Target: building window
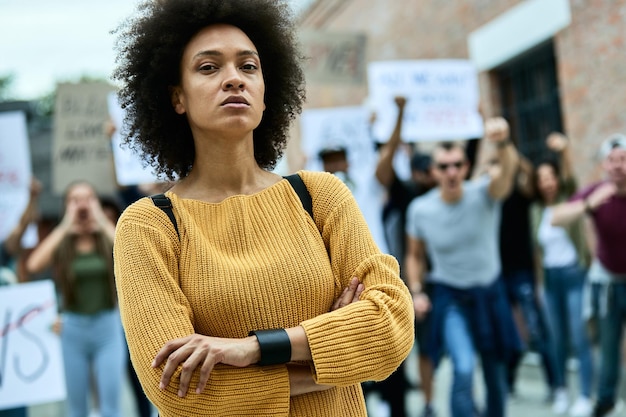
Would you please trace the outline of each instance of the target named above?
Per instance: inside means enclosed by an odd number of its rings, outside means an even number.
[[[545,139],[549,133],[554,131],[563,132],[562,123],[559,92],[556,68],[556,61],[553,42],[550,41],[508,62],[495,70],[501,95],[502,115],[509,121],[511,128],[511,138],[517,145],[522,154],[536,163],[548,154],[545,144]]]

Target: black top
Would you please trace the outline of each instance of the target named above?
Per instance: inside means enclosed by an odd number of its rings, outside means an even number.
[[[518,270],[528,270],[533,271],[534,267],[532,251],[532,244],[529,209],[533,201],[522,194],[517,186],[513,190],[508,198],[504,200],[502,207],[502,213],[500,231],[500,254],[503,274],[506,275]]]
[[[402,181],[394,175],[394,179],[391,185],[388,189],[388,198],[384,208],[382,216],[385,227],[385,233],[389,246],[391,254],[395,256],[402,267],[406,246],[405,230],[406,220],[406,214],[408,207],[412,200],[428,191],[425,187],[421,187],[413,181]]]

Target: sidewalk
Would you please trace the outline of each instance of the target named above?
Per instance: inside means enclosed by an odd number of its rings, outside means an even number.
[[[507,417],[555,417],[551,410],[551,404],[546,401],[548,392],[537,355],[527,354],[519,370],[515,396],[510,397],[507,404],[508,412]],[[435,398],[434,405],[439,417],[449,417],[449,395],[452,377],[451,363],[445,358],[437,370],[435,377]],[[406,395],[406,406],[408,417],[418,417],[423,407],[423,399],[420,390],[413,390]],[[374,393],[368,400],[369,417],[389,417],[387,408]],[[415,351],[411,353],[406,363],[407,379],[413,383],[417,383],[417,368]],[[480,405],[484,398],[483,381],[479,370],[475,377],[475,399]],[[568,374],[568,382],[573,403],[578,392],[578,374],[570,370]],[[618,398],[626,399],[626,369],[623,369],[621,383]],[[618,416],[626,417],[626,411],[622,411]],[[596,367],[599,362],[596,357]]]

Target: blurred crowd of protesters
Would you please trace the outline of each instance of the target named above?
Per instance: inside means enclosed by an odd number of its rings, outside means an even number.
[[[570,140],[558,131],[546,136],[544,159],[531,162],[510,140],[508,123],[500,118],[485,120],[485,139],[424,145],[403,142],[401,131],[406,97],[396,97],[397,121],[389,140],[377,145],[379,157],[375,172],[376,180],[387,190],[381,218],[389,252],[400,261],[402,276],[414,297],[419,384],[423,394],[423,417],[436,416],[433,404],[433,380],[439,359],[446,354],[452,361],[454,375],[450,393],[450,411],[439,410],[454,417],[474,415],[504,416],[506,397],[516,394],[517,369],[527,351],[538,354],[546,383],[546,400],[555,415],[602,417],[623,409],[623,402],[618,396],[622,365],[623,325],[626,318],[626,170],[626,136],[616,133],[603,141],[598,154],[605,175],[601,181],[579,189],[571,159]],[[406,415],[405,393],[412,388],[402,367],[384,382],[363,385],[366,392],[377,391],[387,404],[385,412],[394,417]],[[332,147],[318,152],[325,170],[335,173],[353,189],[357,179],[350,177],[347,148]],[[472,395],[474,353],[481,357],[486,389],[486,400],[475,402]],[[578,392],[567,386],[571,359],[575,359]],[[397,160],[410,161],[410,176],[402,179],[397,172]],[[515,333],[508,333],[503,317],[512,315]],[[599,366],[593,363],[592,346],[599,345]],[[399,153],[409,153],[409,158],[397,159]],[[484,413],[476,403],[486,404]]]
[[[51,328],[60,336],[67,392],[66,411],[69,417],[87,416],[93,403],[103,416],[122,416],[121,399],[124,375],[127,371],[139,417],[149,417],[152,413],[152,406],[144,394],[128,358],[128,352],[117,309],[112,253],[115,224],[124,206],[154,189],[154,185],[120,188],[119,197],[99,197],[91,184],[77,179],[68,186],[64,195],[62,216],[59,223],[51,226],[49,219],[41,219],[37,202],[43,188],[39,180],[32,178],[30,186],[30,197],[18,223],[0,245],[0,286],[50,279],[55,281],[60,314]],[[26,406],[0,410],[1,417],[27,417],[28,411]],[[28,233],[35,233],[35,239]]]
[[[516,394],[517,369],[526,351],[539,354],[547,388],[547,398],[555,415],[604,417],[624,407],[617,394],[622,366],[623,329],[626,313],[626,136],[617,133],[604,140],[599,150],[604,179],[579,189],[570,153],[570,141],[561,133],[551,133],[546,139],[547,159],[530,162],[510,141],[508,123],[502,118],[485,119],[485,140],[437,143],[426,150],[402,141],[402,123],[406,98],[396,97],[397,121],[389,139],[378,146],[378,163],[372,175],[385,191],[385,203],[380,208],[380,227],[384,232],[385,246],[401,265],[401,274],[413,297],[419,380],[424,399],[423,417],[435,417],[433,381],[440,358],[449,356],[455,372],[450,389],[450,416],[505,416],[507,396]],[[67,188],[61,222],[53,228],[39,227],[40,241],[33,250],[21,244],[28,227],[38,222],[38,199],[42,185],[34,178],[30,187],[30,199],[16,227],[0,245],[1,286],[37,279],[55,279],[62,309],[55,330],[61,335],[68,392],[68,416],[87,416],[90,395],[94,396],[103,416],[120,416],[121,375],[128,368],[141,417],[148,417],[152,411],[130,364],[117,309],[111,256],[115,224],[123,207],[162,188],[121,187],[119,199],[99,199],[92,185],[78,180]],[[405,394],[411,387],[403,365],[384,382],[363,384],[366,392],[379,391],[393,417],[405,417]],[[356,180],[351,178],[346,147],[323,148],[318,155],[326,171],[336,174],[354,193]],[[480,357],[487,397],[484,401],[473,401],[474,356]],[[578,393],[568,387],[568,363],[571,356],[577,359]],[[410,176],[402,178],[397,174],[396,154],[408,154]],[[26,416],[26,407],[0,411],[0,416]],[[599,345],[599,365],[594,365],[592,347]],[[486,404],[484,414],[478,404]]]

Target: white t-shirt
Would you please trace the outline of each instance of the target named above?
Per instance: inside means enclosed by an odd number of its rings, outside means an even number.
[[[577,263],[577,254],[576,249],[564,228],[551,225],[552,215],[552,208],[546,207],[543,212],[538,232],[538,240],[543,250],[543,256],[542,263],[544,267],[549,268],[568,266]]]

